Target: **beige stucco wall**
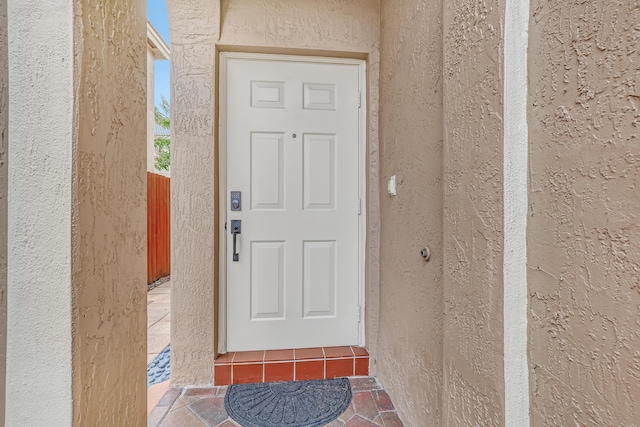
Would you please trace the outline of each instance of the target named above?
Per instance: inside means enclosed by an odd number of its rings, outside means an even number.
[[[379,19],[377,0],[308,0],[293,2],[282,0],[268,0],[257,2],[250,0],[221,0],[221,17],[222,27],[220,44],[255,46],[307,48],[322,50],[330,50],[357,53],[369,53],[378,49]]]
[[[380,266],[380,321],[377,351],[376,372],[382,384],[388,388],[406,426],[440,425],[443,351],[443,255],[442,236],[443,189],[442,172],[443,150],[442,59],[442,2],[402,0],[383,0],[381,10],[380,123],[380,211],[381,219]],[[392,175],[396,176],[397,196],[387,195],[387,182]],[[432,249],[432,259],[426,263],[419,253],[424,245]]]
[[[640,10],[635,2],[616,2],[593,0],[578,4],[567,2],[550,3],[536,0],[531,3],[529,112],[530,138],[530,216],[528,221],[529,347],[532,426],[570,425],[636,425],[640,419],[640,376],[638,320],[640,315],[640,225],[638,214],[640,210],[640,127],[640,43],[637,26],[640,21]]]
[[[73,368],[74,373],[73,398],[74,425],[141,425],[145,423],[146,395],[146,177],[146,0],[111,0],[104,2],[98,11],[93,0],[75,0],[76,18],[75,22],[77,102],[77,138],[74,145],[73,228],[72,238],[74,347]]]
[[[54,3],[34,1],[11,2],[9,8],[10,128],[9,148],[11,155],[9,199],[9,270],[8,277],[7,426],[61,425],[144,425],[146,412],[146,173],[146,84],[145,80],[146,8],[144,0],[104,1],[98,9],[92,0],[68,0]]]
[[[504,93],[504,49],[505,23],[527,7],[510,1],[513,15],[505,14],[505,0],[430,2],[420,0],[344,1],[169,0],[175,59],[173,67],[174,158],[180,165],[173,180],[174,232],[183,235],[174,241],[175,323],[172,335],[174,384],[210,384],[216,336],[217,239],[216,62],[214,43],[223,50],[367,57],[369,77],[369,163],[366,342],[372,356],[371,371],[387,386],[406,424],[499,426],[527,418],[527,406],[506,408],[505,399],[505,356],[512,369],[527,362],[513,351],[505,355],[505,319],[524,319],[525,306],[504,304],[504,296],[526,288],[519,276],[503,276],[529,263],[529,358],[532,425],[631,425],[638,419],[637,324],[640,297],[637,291],[640,266],[637,184],[638,154],[637,142],[639,73],[636,24],[640,19],[638,8],[628,3],[613,5],[602,0],[590,0],[577,5],[532,0],[529,54],[530,207],[527,238],[528,260],[516,260],[504,243],[525,246],[516,227],[526,228],[524,219],[505,225],[505,215],[520,215],[520,198],[511,193],[513,182],[504,180],[505,166],[518,157],[504,147],[519,147],[505,132],[504,121],[518,116],[504,105],[525,106],[526,92]],[[389,176],[397,175],[398,195],[390,198],[385,191]],[[523,352],[527,343],[508,334],[507,345]],[[426,264],[418,255],[424,244],[433,250],[432,260]],[[523,392],[515,386],[506,401],[519,404]],[[519,128],[526,139],[526,123],[509,123],[508,129]],[[524,41],[521,25],[511,34]],[[512,386],[520,377],[509,376]],[[378,104],[380,145],[378,150]]]
[[[5,411],[6,365],[6,330],[7,278],[7,202],[8,180],[8,87],[7,40],[7,0],[0,0],[0,426],[4,425]]]
[[[245,0],[215,1],[168,0],[168,6],[172,46],[172,246],[172,384],[212,384],[213,364],[217,333],[218,231],[217,175],[216,116],[216,42],[221,50],[243,50],[280,53],[318,54],[367,58],[370,83],[378,80],[378,37],[379,25],[378,2],[368,0],[332,1],[311,0],[296,2],[273,0],[258,2]],[[369,249],[368,279],[371,284],[377,281],[377,264],[378,196],[376,184],[368,193]],[[370,180],[377,180],[377,83],[369,86],[369,119]],[[369,288],[368,307],[375,308],[377,286]],[[370,327],[366,339],[373,341],[376,335]]]
[[[503,72],[502,68],[504,0],[480,2],[469,0],[455,0],[444,3],[444,209],[444,340],[443,425],[504,426],[503,325],[503,285],[502,274],[503,252],[503,123]]]
[[[215,147],[215,46],[219,31],[219,2],[210,0],[167,0],[172,47],[171,76],[172,85],[171,94],[171,249],[172,303],[171,342],[171,382],[175,385],[212,384],[215,352],[217,306],[215,302],[215,285],[217,281],[217,226],[216,175],[217,155]]]

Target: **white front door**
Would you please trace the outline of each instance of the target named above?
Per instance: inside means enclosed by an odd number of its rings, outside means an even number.
[[[258,57],[227,58],[226,63],[226,158],[226,215],[227,351],[235,351],[350,345],[359,345],[360,190],[359,121],[361,71],[359,65],[281,60]],[[233,257],[232,220],[241,220],[240,234],[236,236],[237,262]],[[231,192],[240,192],[240,210],[232,210]]]

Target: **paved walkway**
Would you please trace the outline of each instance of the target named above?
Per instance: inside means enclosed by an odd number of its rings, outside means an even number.
[[[148,326],[147,337],[147,364],[165,348],[170,342],[170,325],[171,315],[170,311],[171,295],[171,282],[169,281],[148,292],[147,297],[147,322]],[[156,406],[162,397],[169,388],[169,380],[162,383],[153,385],[147,389],[147,413],[150,413],[152,409]]]
[[[170,312],[171,294],[171,282],[169,281],[148,292],[147,303],[147,321],[148,325],[147,362],[148,363],[163,350],[170,342],[170,322],[171,316]]]
[[[147,398],[148,427],[235,427],[239,425],[229,418],[224,407],[224,396],[228,387],[196,388],[170,388],[168,381],[148,387]],[[353,399],[346,411],[336,420],[327,427],[403,427],[401,422],[388,395],[374,378],[366,377],[350,377]],[[170,321],[171,283],[170,281],[148,292],[148,331],[147,364],[170,343]]]
[[[228,386],[209,388],[170,388],[149,415],[148,427],[236,427],[240,425],[230,419],[224,407],[224,396]],[[352,402],[341,416],[336,420],[327,425],[327,427],[399,427],[403,426],[388,395],[374,378],[366,377],[350,377],[353,396]]]

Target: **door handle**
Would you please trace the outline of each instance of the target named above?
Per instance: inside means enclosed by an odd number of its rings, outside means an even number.
[[[233,236],[233,261],[235,262],[239,261],[239,255],[237,251],[237,235],[241,234],[241,220],[231,220],[231,233]]]

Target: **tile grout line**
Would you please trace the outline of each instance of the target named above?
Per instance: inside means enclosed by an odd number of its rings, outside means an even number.
[[[177,400],[184,394],[186,388],[182,388],[178,396],[172,401],[170,405],[168,405],[166,410],[162,417],[160,419],[156,427],[160,427],[163,423],[168,414],[171,412],[171,409]],[[170,390],[169,388],[165,394]]]
[[[327,379],[327,363],[325,347],[322,347],[323,357],[323,379]]]

